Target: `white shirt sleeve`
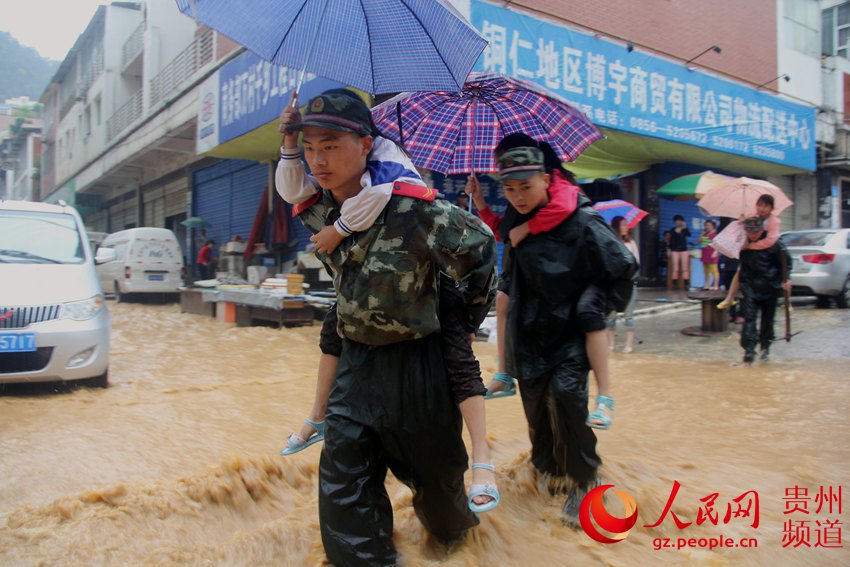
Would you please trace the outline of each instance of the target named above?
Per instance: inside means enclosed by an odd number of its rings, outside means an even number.
[[[334,224],[337,231],[344,236],[363,231],[372,226],[389,201],[392,193],[392,184],[383,184],[375,186],[364,183],[363,189],[356,195],[345,200],[340,209],[340,217]]]
[[[287,203],[296,204],[306,201],[320,190],[314,177],[306,175],[299,148],[288,149],[281,147],[281,158],[278,164],[275,177],[276,190]]]

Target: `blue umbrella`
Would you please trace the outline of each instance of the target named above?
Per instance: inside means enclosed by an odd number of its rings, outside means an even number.
[[[439,0],[176,0],[181,11],[236,41],[271,63],[304,70],[374,94],[418,90],[459,90],[468,74],[487,42],[450,4]]]
[[[618,216],[625,218],[628,228],[633,228],[649,213],[624,200],[616,199],[608,201],[601,201],[594,204],[593,207],[609,224]]]

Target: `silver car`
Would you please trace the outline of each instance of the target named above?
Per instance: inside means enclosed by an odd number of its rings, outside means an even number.
[[[794,295],[816,295],[820,306],[827,306],[829,298],[835,299],[840,308],[850,308],[850,229],[810,229],[783,233],[780,238],[787,247],[793,261],[791,276]]]
[[[81,380],[93,386],[107,387],[108,379],[110,319],[95,271],[94,261],[85,228],[76,210],[66,205],[0,200],[0,384],[9,383]]]

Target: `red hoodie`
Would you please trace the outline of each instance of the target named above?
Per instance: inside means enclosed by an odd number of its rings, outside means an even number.
[[[534,217],[528,220],[529,232],[535,234],[548,231],[556,227],[569,217],[577,208],[578,195],[580,191],[578,187],[568,181],[561,171],[555,170],[550,177],[550,183],[548,187],[549,201],[544,207],[538,210]],[[479,210],[480,217],[491,229],[498,239],[499,229],[503,216],[498,216],[489,209]]]

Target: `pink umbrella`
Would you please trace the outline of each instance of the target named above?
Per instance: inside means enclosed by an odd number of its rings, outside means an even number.
[[[770,182],[744,177],[733,179],[730,183],[712,188],[698,201],[698,206],[709,215],[739,219],[742,215],[747,217],[756,215],[756,202],[761,195],[772,195],[775,202],[773,214],[778,215],[793,203],[779,188]]]

